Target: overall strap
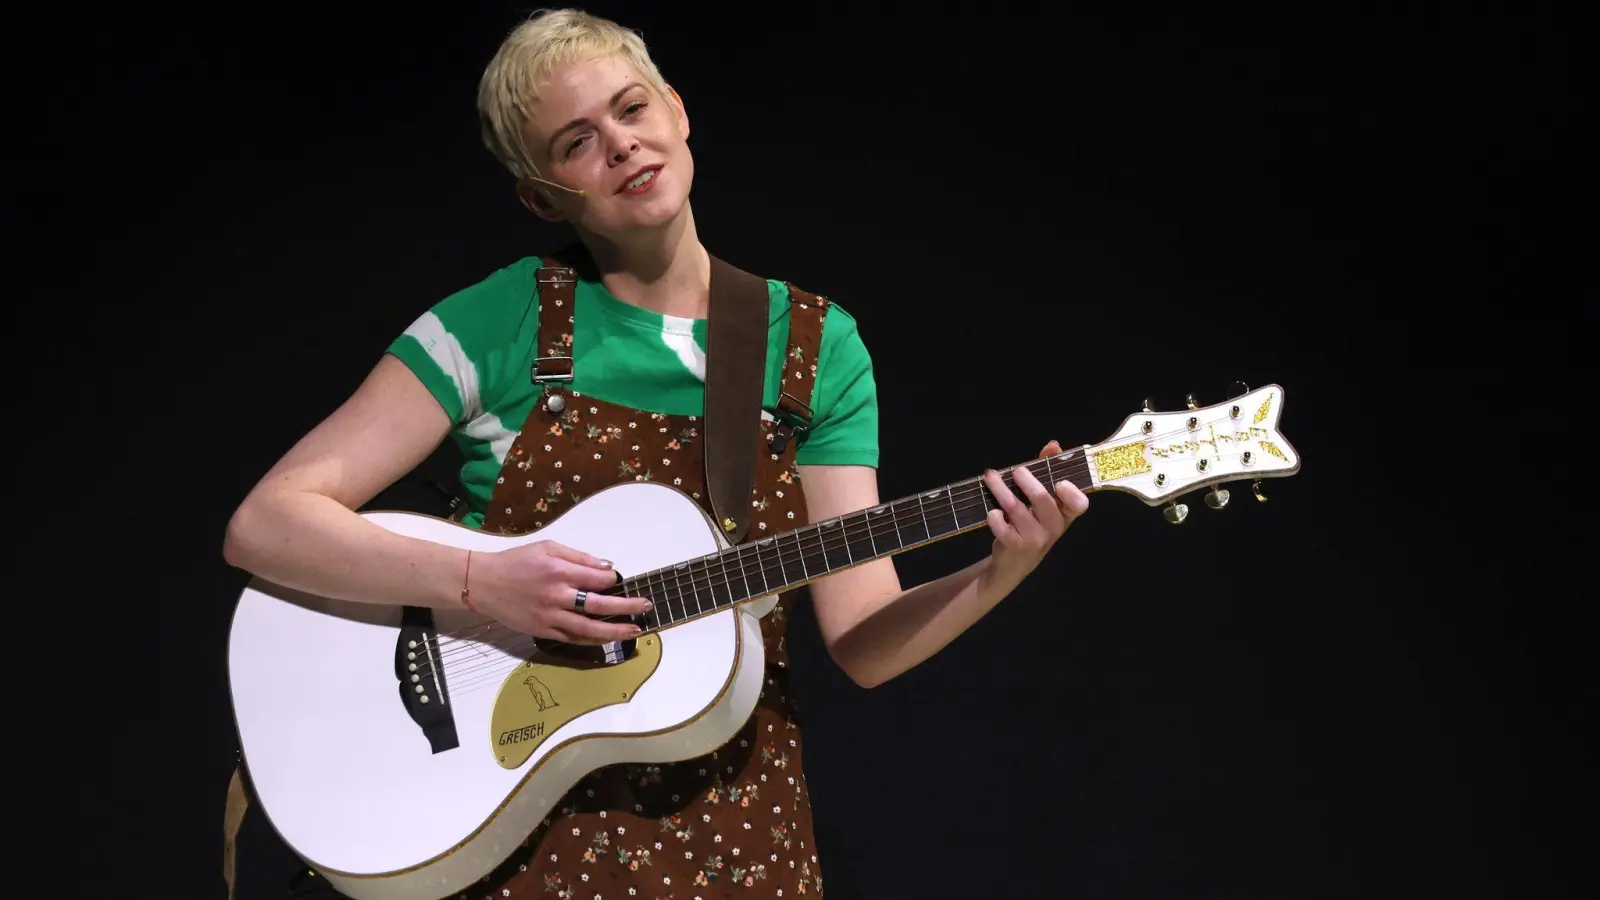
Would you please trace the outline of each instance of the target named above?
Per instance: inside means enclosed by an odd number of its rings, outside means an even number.
[[[248,795],[243,782],[243,763],[241,754],[236,760],[236,766],[230,778],[226,796],[223,829],[223,876],[227,889],[227,900],[234,900],[236,893],[236,859],[237,841],[244,816],[249,805]]]
[[[803,434],[810,426],[814,415],[811,405],[824,324],[829,300],[788,284],[790,295],[789,333],[777,406],[778,412],[773,451],[781,454],[795,433]]]
[[[746,535],[751,509],[749,498],[754,485],[756,461],[761,442],[760,416],[765,382],[769,294],[766,280],[741,270],[713,256],[710,260],[710,288],[706,359],[704,460],[707,492],[714,516],[730,542],[736,544]]]
[[[577,271],[552,255],[545,255],[536,274],[538,305],[536,357],[530,373],[533,382],[553,391],[572,381],[574,372],[572,348]]]

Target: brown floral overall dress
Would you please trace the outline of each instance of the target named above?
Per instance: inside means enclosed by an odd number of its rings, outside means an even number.
[[[766,683],[752,718],[728,744],[704,757],[670,765],[618,765],[599,770],[576,785],[553,814],[506,863],[462,897],[580,900],[770,898],[821,895],[822,884],[801,760],[801,733],[790,694],[784,637],[791,598],[782,598],[761,624],[766,656]],[[590,493],[618,482],[650,479],[677,487],[714,516],[707,496],[699,416],[666,415],[614,405],[548,382],[510,451],[490,499],[483,528],[494,533],[526,534],[537,530]],[[798,401],[761,420],[763,451],[756,464],[749,537],[785,531],[806,524],[807,513],[794,460],[796,445],[788,412],[809,407],[827,300],[791,287],[790,332],[780,391]],[[539,272],[538,356],[571,359],[576,271],[548,257]],[[545,363],[558,374],[571,374],[570,362]]]

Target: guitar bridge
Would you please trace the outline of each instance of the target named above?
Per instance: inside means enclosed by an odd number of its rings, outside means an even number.
[[[451,711],[445,670],[440,653],[439,641],[431,610],[423,607],[403,607],[401,626],[395,649],[395,671],[401,701],[410,717],[419,727],[435,754],[460,746]]]

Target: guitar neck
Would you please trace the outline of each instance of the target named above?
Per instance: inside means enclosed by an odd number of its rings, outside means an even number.
[[[654,620],[644,631],[658,630],[789,589],[848,568],[946,539],[985,526],[988,512],[999,505],[981,477],[974,477],[859,511],[747,542],[720,552],[627,579],[613,593],[647,598],[654,602]],[[1079,447],[1001,471],[1003,486],[1021,496],[1014,479],[1016,469],[1025,468],[1046,487],[1065,479],[1087,492],[1093,485],[1085,447]]]

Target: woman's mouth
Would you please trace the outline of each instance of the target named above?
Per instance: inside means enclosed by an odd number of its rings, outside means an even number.
[[[636,173],[619,188],[618,193],[637,195],[646,192],[655,184],[657,174],[662,166],[650,166]]]

